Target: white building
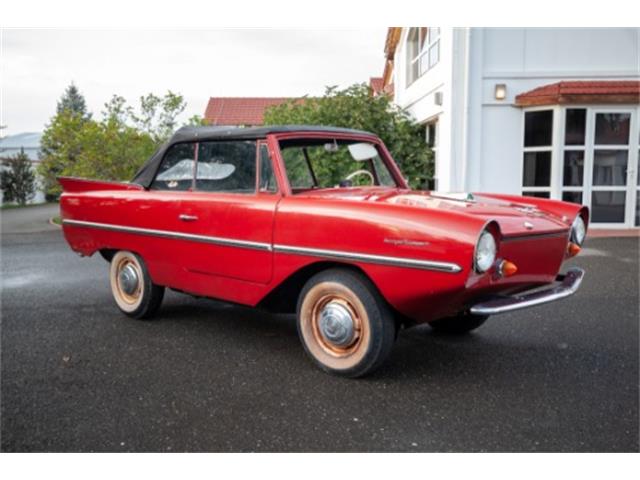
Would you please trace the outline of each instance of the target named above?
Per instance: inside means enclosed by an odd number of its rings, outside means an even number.
[[[622,227],[640,227],[640,183],[638,169],[640,118],[640,28],[588,29],[556,28],[465,28],[391,27],[388,33],[385,49],[387,61],[383,81],[383,87],[393,87],[395,102],[425,124],[427,137],[436,152],[436,189],[440,191],[486,191],[541,196],[583,203],[591,207],[593,226]]]
[[[40,162],[39,156],[42,133],[38,132],[27,132],[0,138],[0,162],[5,158],[12,157],[19,153],[22,149],[30,160],[33,170],[35,171]],[[29,203],[41,203],[45,201],[45,194],[41,187],[40,182],[36,182],[36,191],[34,197]],[[2,202],[4,192],[0,191],[0,205]]]

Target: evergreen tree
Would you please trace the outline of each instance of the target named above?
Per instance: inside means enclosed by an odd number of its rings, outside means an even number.
[[[91,119],[91,114],[87,112],[86,103],[84,97],[79,91],[75,84],[71,83],[67,88],[57,104],[57,114],[60,114],[66,111],[76,115],[85,120]]]
[[[0,183],[3,193],[5,202],[15,202],[24,205],[35,196],[36,178],[31,165],[31,161],[21,148],[21,152],[12,157],[7,158],[3,163],[5,167],[0,174]]]

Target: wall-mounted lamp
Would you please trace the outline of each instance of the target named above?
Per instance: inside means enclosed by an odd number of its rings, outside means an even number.
[[[434,104],[440,106],[444,105],[443,104],[443,93],[441,92],[435,92],[434,95]]]
[[[495,87],[495,99],[498,100],[504,100],[506,97],[506,91],[507,89],[506,84],[496,84]]]

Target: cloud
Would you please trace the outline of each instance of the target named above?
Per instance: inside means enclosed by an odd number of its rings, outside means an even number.
[[[4,134],[41,130],[54,113],[57,100],[70,82],[75,82],[85,96],[90,110],[97,114],[113,94],[121,95],[136,105],[138,97],[149,92],[161,94],[169,90],[183,94],[189,103],[184,117],[203,113],[209,96],[296,96],[321,94],[327,85],[347,85],[357,82],[367,82],[368,77],[382,74],[385,28],[363,30],[285,30],[261,29],[173,30],[2,30],[2,123],[8,126]]]

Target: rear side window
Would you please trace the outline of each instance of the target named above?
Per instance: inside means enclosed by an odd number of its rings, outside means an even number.
[[[192,187],[195,164],[195,144],[191,143],[183,143],[171,146],[165,155],[161,163],[155,178],[151,185],[151,189],[158,190],[164,190],[185,191]]]
[[[250,193],[255,193],[256,183],[256,166],[257,154],[255,141],[223,141],[219,142],[203,142],[199,143],[195,186],[197,190],[211,192]]]

